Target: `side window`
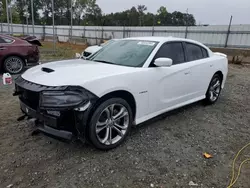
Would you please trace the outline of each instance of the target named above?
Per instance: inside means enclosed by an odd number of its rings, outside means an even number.
[[[161,57],[166,58],[171,58],[173,61],[173,65],[175,64],[179,64],[185,62],[185,59],[183,46],[181,42],[170,42],[172,43],[167,43],[162,45],[162,46],[157,53],[154,59],[161,58]]]
[[[12,43],[14,41],[11,39],[2,37],[2,38],[5,42],[6,43]]]
[[[6,43],[0,36],[0,44],[5,43]]]
[[[193,61],[201,59],[203,59],[203,55],[202,48],[199,46],[194,44],[188,43],[186,43],[187,57],[188,61]]]
[[[208,53],[206,49],[202,47],[201,46],[203,57],[203,58],[207,58],[208,57]]]

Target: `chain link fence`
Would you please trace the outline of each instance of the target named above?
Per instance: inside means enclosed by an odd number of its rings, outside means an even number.
[[[25,35],[31,35],[34,28],[34,35],[40,40],[44,41],[45,47],[41,48],[41,52],[47,57],[51,54],[51,57],[56,56],[63,59],[68,58],[72,58],[76,52],[82,52],[87,45],[97,45],[107,40],[114,38],[138,37],[145,36],[168,36],[193,39],[199,41],[210,47],[223,48],[243,48],[245,49],[250,48],[250,25],[222,25],[200,26],[188,26],[190,27],[182,26],[175,27],[169,26],[132,27],[86,26],[54,26],[54,33],[53,30],[53,26],[41,25],[33,25],[12,24],[10,31],[14,31],[11,33],[8,32],[8,24],[4,23],[0,23],[0,32],[3,34],[11,34],[16,36]]]

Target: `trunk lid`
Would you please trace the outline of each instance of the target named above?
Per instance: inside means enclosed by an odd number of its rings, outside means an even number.
[[[23,37],[20,39],[24,40],[33,45],[39,46],[43,46],[42,45],[38,39],[34,36],[25,36],[27,37]]]

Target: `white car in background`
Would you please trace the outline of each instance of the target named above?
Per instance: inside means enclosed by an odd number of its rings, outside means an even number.
[[[101,49],[106,45],[110,44],[116,40],[117,39],[112,39],[110,40],[109,40],[99,45],[90,46],[85,49],[82,53],[82,57],[84,58],[91,57],[89,56],[95,53]]]
[[[36,125],[40,131],[67,139],[78,138],[84,142],[85,138],[97,148],[105,150],[114,148],[121,144],[127,136],[132,125],[137,125],[163,113],[203,99],[207,104],[212,104],[217,101],[224,86],[228,71],[228,60],[226,55],[212,52],[209,48],[198,42],[186,39],[169,37],[139,37],[137,38],[130,38],[114,41],[109,45],[105,46],[87,60],[79,59],[60,61],[39,65],[28,70],[16,79],[16,90],[14,94],[19,96],[22,111],[27,117],[37,118]]]

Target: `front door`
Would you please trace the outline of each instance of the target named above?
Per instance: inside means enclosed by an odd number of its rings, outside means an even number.
[[[186,60],[184,52],[184,47],[182,42],[172,42],[163,44],[157,53],[154,59],[158,58],[163,57],[171,58],[173,61],[173,65],[169,67],[156,67],[151,65],[150,70],[150,74],[151,78],[150,85],[151,90],[149,94],[149,103],[150,113],[159,112],[163,112],[164,110],[174,108],[175,106],[179,106],[184,103],[189,99],[192,92],[191,83],[190,84],[191,78],[191,72]]]

